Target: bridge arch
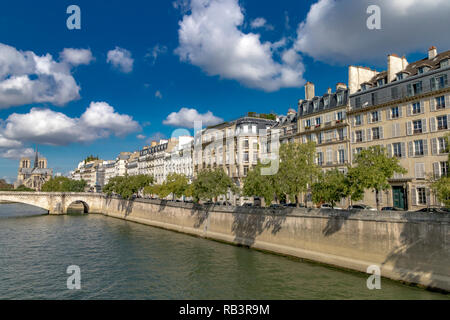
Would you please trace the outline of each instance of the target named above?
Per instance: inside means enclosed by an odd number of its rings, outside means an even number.
[[[81,200],[77,200],[70,202],[66,209],[65,212],[66,213],[78,212],[81,211],[81,213],[86,214],[90,213],[89,212],[89,206],[85,201]]]

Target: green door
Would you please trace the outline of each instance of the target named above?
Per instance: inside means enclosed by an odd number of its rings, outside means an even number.
[[[405,205],[404,188],[402,187],[393,187],[393,206],[398,208],[405,209]]]

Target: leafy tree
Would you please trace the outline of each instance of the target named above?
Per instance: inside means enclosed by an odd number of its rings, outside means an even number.
[[[146,175],[142,175],[130,176],[126,175],[124,176],[117,176],[111,179],[107,185],[103,188],[103,192],[110,196],[113,192],[119,195],[124,199],[132,199],[133,196],[146,187],[148,187],[153,181],[153,177]]]
[[[282,197],[280,189],[280,184],[278,181],[278,175],[261,175],[261,169],[265,167],[265,165],[258,163],[253,169],[249,171],[247,176],[244,181],[243,194],[248,197],[257,196],[264,198],[265,205],[268,206],[272,203],[273,199],[277,196],[278,198]]]
[[[379,192],[391,188],[387,180],[394,176],[394,173],[399,173],[404,174],[408,172],[399,164],[399,160],[395,157],[388,157],[384,148],[378,146],[374,146],[360,152],[356,157],[355,162],[356,166],[352,168],[352,178],[363,187],[367,189],[371,189],[375,190],[376,196],[377,210],[379,211],[380,207],[379,200]]]
[[[225,194],[230,190],[235,193],[238,193],[238,189],[230,178],[226,174],[223,169],[219,169],[211,170],[205,169],[207,170],[201,170],[193,181],[191,189],[192,195],[195,201],[204,200],[211,200]]]
[[[83,192],[87,184],[85,180],[75,180],[62,176],[57,177],[53,177],[42,186],[41,191],[46,192]]]
[[[450,176],[447,175],[442,177],[438,180],[432,183],[431,187],[434,193],[437,197],[439,201],[443,203],[446,207],[450,207]]]
[[[13,185],[12,184],[8,184],[4,179],[0,179],[0,190],[3,190],[8,191],[13,189]]]
[[[15,189],[14,189],[10,191],[26,192],[35,192],[35,190],[27,187],[23,185],[21,185]]]
[[[188,182],[189,184],[188,178],[184,175],[182,174],[172,173],[167,176],[167,178],[165,184],[169,192],[173,194],[174,198],[179,198],[186,194],[186,191],[188,187]]]
[[[93,155],[89,155],[84,161],[84,163],[87,163],[92,161],[99,160],[99,157],[97,156],[94,157]]]
[[[349,185],[346,176],[341,172],[337,170],[331,170],[324,173],[321,173],[317,182],[313,183],[311,188],[312,192],[312,198],[314,203],[318,204],[325,203],[329,203],[333,208],[337,202],[349,195]]]
[[[280,166],[278,174],[279,178],[279,181],[282,181],[281,188],[284,194],[296,199],[297,206],[299,206],[299,201],[301,194],[308,191],[308,186],[311,186],[316,179],[320,172],[319,168],[315,163],[316,152],[314,142],[303,143],[293,143],[283,144],[280,148],[279,152],[280,162]]]

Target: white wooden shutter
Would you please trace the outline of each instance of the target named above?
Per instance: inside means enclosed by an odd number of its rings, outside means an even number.
[[[417,195],[416,190],[415,188],[411,188],[411,201],[412,205],[417,205]]]
[[[412,108],[412,104],[409,104],[406,106],[407,110],[407,116],[410,116],[411,114]]]
[[[436,130],[436,119],[435,117],[431,117],[430,120],[430,130],[431,132],[435,132]]]
[[[408,142],[408,155],[409,157],[413,157],[414,153],[413,144],[413,142]]]
[[[352,132],[351,137],[351,142],[354,143],[355,143],[355,132]]]
[[[423,102],[421,101],[419,102],[420,106],[420,113],[423,114],[425,110],[425,107]]]
[[[423,148],[424,156],[427,156],[428,154],[428,141],[427,139],[423,139]]]
[[[409,121],[407,123],[407,135],[412,135],[412,123],[413,122]]]
[[[392,125],[392,130],[391,128],[392,132],[392,138],[398,137],[397,136],[397,127],[395,123],[393,124]]]
[[[421,122],[422,120],[422,132],[425,133],[427,132],[427,123],[426,119],[422,119]]]
[[[379,110],[377,111],[378,117],[378,121],[382,121],[382,114],[381,110]]]
[[[434,177],[435,179],[439,179],[440,177],[440,164],[439,162],[435,162],[434,164],[433,162],[433,171]]]
[[[447,117],[447,129],[450,129],[450,114],[448,114]]]
[[[384,132],[382,125],[381,127],[380,125],[379,130],[380,139],[384,139],[384,134],[383,130]]]
[[[365,130],[361,130],[361,134],[362,142],[365,142],[366,141],[365,136]]]
[[[392,144],[388,144],[387,147],[388,156],[391,157],[393,156]]]
[[[391,109],[389,108],[387,109],[386,110],[386,118],[387,120],[391,120]]]
[[[448,95],[446,95],[445,100],[445,106],[446,108],[450,108],[450,94]]]
[[[438,153],[438,149],[437,138],[433,138],[431,139],[432,155],[437,155]]]
[[[402,158],[406,158],[406,144],[407,143],[403,142],[401,144],[401,150]]]
[[[403,106],[399,106],[399,117],[401,118],[403,115]]]
[[[368,124],[372,123],[372,121],[371,114],[369,113],[367,113],[367,122]]]
[[[372,134],[371,136],[372,131],[371,133],[372,129],[370,128],[368,129],[367,130],[367,141],[371,141],[372,139]]]
[[[346,139],[347,137],[347,129],[348,131],[347,127],[344,127],[343,130],[343,138]]]
[[[433,96],[433,98],[431,98],[429,103],[430,105],[430,111],[436,111],[436,100]]]

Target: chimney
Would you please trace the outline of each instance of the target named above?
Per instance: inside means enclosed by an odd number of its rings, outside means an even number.
[[[157,146],[158,144],[158,142],[156,141],[152,141],[151,143],[151,147]]]
[[[337,83],[336,86],[336,91],[341,90],[339,89],[345,90],[347,89],[347,85],[343,83]]]
[[[332,89],[330,88],[327,89],[327,94],[331,94],[332,93]]]
[[[428,58],[429,60],[434,59],[437,55],[437,48],[434,46],[433,46],[428,49]]]
[[[405,69],[407,67],[408,63],[405,57],[401,57],[401,59],[398,55],[394,54],[390,54],[389,56],[388,54],[388,62],[387,79],[387,83],[391,83],[392,81],[396,79],[398,73]]]
[[[308,100],[312,100],[315,96],[315,87],[313,83],[308,81],[305,86],[305,99]]]

